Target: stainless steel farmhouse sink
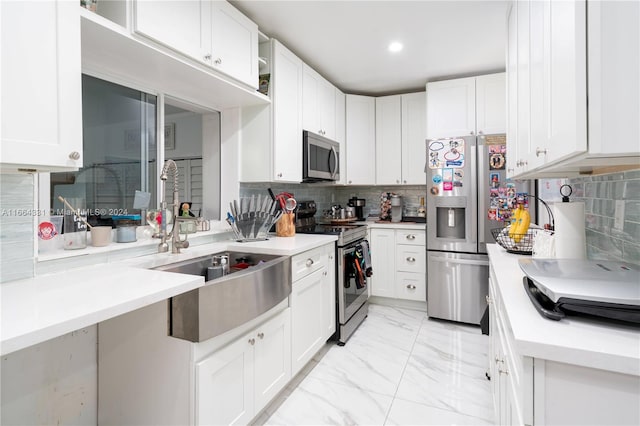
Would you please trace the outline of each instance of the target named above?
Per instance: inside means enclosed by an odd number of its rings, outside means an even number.
[[[212,265],[213,255],[227,255],[229,260],[229,274],[206,282],[204,286],[171,298],[169,304],[170,317],[169,332],[171,336],[195,342],[199,342],[212,338],[247,322],[274,307],[291,293],[292,286],[290,257],[227,251],[155,268],[157,270],[202,276],[206,279],[208,267]]]

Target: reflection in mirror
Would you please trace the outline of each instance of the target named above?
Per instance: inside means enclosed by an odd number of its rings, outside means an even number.
[[[156,96],[89,76],[83,74],[82,81],[83,161],[84,165],[78,172],[51,173],[50,184],[50,205],[55,212],[64,209],[57,196],[85,199],[89,223],[93,225],[112,225],[112,216],[141,214],[141,207],[133,204],[136,191],[149,192],[151,197],[149,205],[155,205],[157,165],[156,156],[156,127],[157,113]]]
[[[173,98],[165,97],[164,112],[164,157],[175,161],[178,167],[180,206],[187,202],[189,209],[183,214],[196,217],[203,216],[210,219],[219,217],[220,156],[219,113],[196,106]],[[171,205],[173,188],[172,184],[166,184],[164,197]]]

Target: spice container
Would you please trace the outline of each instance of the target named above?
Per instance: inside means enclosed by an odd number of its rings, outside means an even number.
[[[136,231],[137,227],[140,223],[141,215],[119,215],[117,216],[113,216],[112,219],[116,226],[116,243],[124,243],[133,242],[137,241],[136,235]]]

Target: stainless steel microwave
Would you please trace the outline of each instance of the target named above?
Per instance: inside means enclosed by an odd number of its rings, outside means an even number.
[[[339,144],[336,142],[320,135],[304,130],[303,133],[303,182],[335,181],[339,180]]]

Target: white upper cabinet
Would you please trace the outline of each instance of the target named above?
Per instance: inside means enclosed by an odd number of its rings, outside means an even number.
[[[432,139],[446,137],[463,136],[475,134],[475,77],[427,83],[426,87],[427,103],[427,138]]]
[[[62,0],[33,3],[17,1],[0,1],[1,32],[1,141],[0,168],[4,171],[26,170],[49,171],[75,170],[82,166],[82,115],[80,29],[79,7],[77,3]]]
[[[227,2],[216,0],[156,1],[134,0],[134,31],[152,39],[209,66],[254,88],[258,88],[258,26]]]
[[[194,0],[184,1],[173,0],[167,1],[151,1],[137,0],[133,2],[134,20],[134,31],[153,39],[184,54],[200,61],[205,61],[206,50],[210,44],[205,42],[205,25],[210,27],[211,23],[206,21],[210,17],[203,15],[203,7],[209,0],[198,1]]]
[[[255,88],[258,88],[258,29],[257,25],[225,1],[216,0],[211,3],[211,38],[207,37],[206,41],[211,40],[210,55],[211,64],[214,68]]]
[[[376,184],[424,184],[425,180],[424,168],[425,160],[425,128],[426,123],[425,100],[424,92],[410,94],[386,96],[376,98]]]
[[[371,97],[356,95],[346,95],[346,153],[341,155],[346,155],[346,183],[356,185],[375,185],[375,160],[376,156],[375,149],[375,98]]]
[[[242,109],[242,129],[240,182],[301,182],[302,178],[302,76],[303,62],[277,40],[273,39],[260,45],[264,52],[269,53],[271,65],[271,77],[269,90],[272,101],[271,105],[246,107]]]
[[[336,136],[336,88],[308,65],[304,64],[303,69],[303,129],[323,136],[335,140]]]
[[[471,135],[494,134],[501,134],[506,132],[506,86],[504,73],[427,83],[427,135],[428,139]]]
[[[339,169],[340,179],[338,183],[342,184],[346,183],[346,145],[345,141],[346,113],[346,95],[337,88],[335,90],[335,105],[336,141],[340,144]]]
[[[509,153],[517,152],[517,162],[507,164],[509,175],[523,178],[571,176],[597,168],[621,165],[636,166],[640,160],[640,126],[637,118],[640,114],[640,97],[629,95],[640,91],[640,65],[636,56],[628,53],[640,51],[640,38],[637,23],[640,19],[640,4],[636,2],[598,2],[541,0],[513,2],[508,23],[508,46],[507,65],[509,93]],[[517,57],[517,65],[513,66],[513,56]]]
[[[394,95],[392,96],[379,97],[375,99],[375,106],[376,122],[375,126],[376,180],[376,184],[380,185],[385,184],[401,184],[402,172],[402,122],[401,95]]]
[[[402,184],[421,185],[425,183],[426,177],[424,170],[426,155],[426,101],[424,91],[415,93],[402,95]]]

